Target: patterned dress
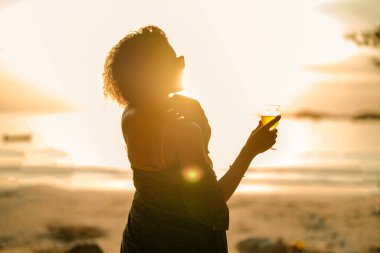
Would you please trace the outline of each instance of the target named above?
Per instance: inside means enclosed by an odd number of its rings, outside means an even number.
[[[224,199],[223,193],[219,186],[212,166],[201,168],[201,177],[195,181],[188,181],[183,173],[183,168],[176,166],[154,171],[146,171],[132,166],[134,185],[136,189],[127,222],[124,228],[120,250],[121,253],[220,253],[227,253],[227,243],[226,232],[229,226],[229,211]],[[189,100],[181,101],[183,115],[193,118],[195,123],[199,124],[204,134],[204,138],[210,138],[210,129],[207,123],[207,119],[200,105]],[[186,109],[190,109],[195,115],[186,114]],[[186,106],[187,101],[192,107]]]

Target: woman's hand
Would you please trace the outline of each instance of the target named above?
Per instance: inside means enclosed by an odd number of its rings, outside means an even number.
[[[260,121],[258,126],[253,130],[244,146],[237,157],[232,165],[230,165],[230,169],[226,172],[218,182],[222,189],[225,197],[225,201],[227,201],[235,191],[245,173],[249,167],[252,160],[257,154],[264,152],[274,145],[276,141],[277,134],[277,130],[270,130],[270,128],[280,120],[281,116],[278,116],[265,125]]]
[[[183,114],[182,116],[178,111],[173,108],[169,108],[171,109],[166,110],[164,113],[163,117],[167,120],[169,121],[172,120],[183,118]]]
[[[280,114],[279,116],[276,116],[273,120],[268,123],[264,125],[263,125],[261,119],[259,122],[258,126],[251,133],[244,147],[250,153],[254,156],[260,153],[264,152],[273,146],[276,142],[277,133],[277,129],[270,130],[271,127],[278,122],[281,118]]]

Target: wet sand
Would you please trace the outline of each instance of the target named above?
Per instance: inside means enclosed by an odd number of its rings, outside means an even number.
[[[286,244],[302,243],[306,249],[312,249],[318,252],[376,252],[380,247],[380,192],[375,192],[368,194],[359,193],[339,194],[332,194],[315,191],[309,194],[305,188],[301,194],[293,192],[280,193],[242,193],[234,195],[228,202],[230,210],[230,229],[228,233],[228,240],[230,253],[237,253],[236,245],[239,241],[249,238],[267,238],[275,240],[281,237]],[[104,252],[110,253],[119,252],[121,236],[126,222],[134,191],[122,190],[88,190],[66,189],[44,185],[22,187],[16,190],[0,191],[0,252],[63,252],[79,242],[96,242]]]

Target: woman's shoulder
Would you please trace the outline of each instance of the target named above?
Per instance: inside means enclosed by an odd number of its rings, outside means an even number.
[[[148,116],[150,115],[146,115],[135,108],[127,108],[123,111],[121,119],[121,126],[123,130],[123,131],[130,130],[134,130],[132,129],[138,130],[138,129],[142,130],[148,127],[153,125],[151,121],[153,120]]]
[[[130,124],[134,122],[138,124],[145,123],[143,122],[148,123],[154,119],[156,119],[155,114],[150,111],[133,107],[131,108],[125,108],[122,114],[122,122],[124,123],[128,123]]]
[[[200,108],[201,106],[200,102],[196,99],[191,97],[175,93],[172,98],[177,102],[182,105],[188,107],[196,107]]]
[[[122,115],[121,119],[122,125],[126,125],[127,123],[129,124],[135,117],[135,115],[136,113],[134,108],[130,108],[126,107],[123,112]]]

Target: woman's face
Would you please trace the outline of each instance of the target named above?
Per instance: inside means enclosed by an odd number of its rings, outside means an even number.
[[[135,59],[128,64],[125,74],[129,82],[137,83],[143,87],[147,87],[147,89],[151,89],[154,93],[163,95],[167,95],[171,93],[183,90],[182,81],[183,71],[184,65],[184,61],[183,57],[177,57],[170,55],[166,54],[164,55],[150,56],[145,58]]]
[[[168,84],[170,92],[176,92],[181,91],[183,90],[182,81],[184,65],[184,57],[182,56],[178,57],[171,61],[173,61],[169,71],[170,73],[167,75],[172,76],[172,79],[170,81],[170,76],[169,79]]]

